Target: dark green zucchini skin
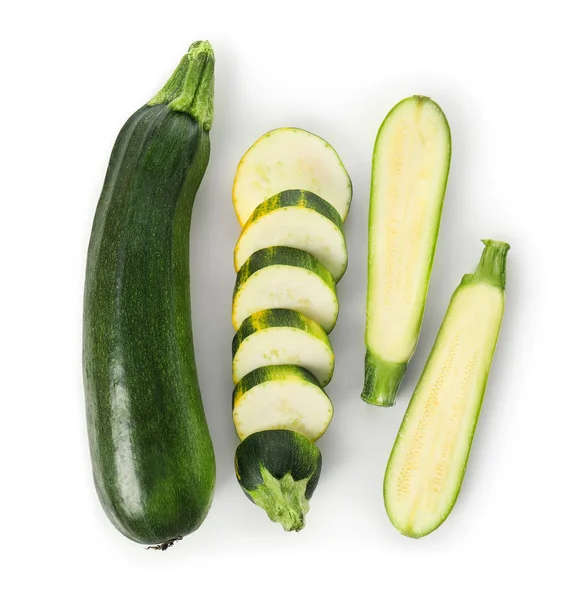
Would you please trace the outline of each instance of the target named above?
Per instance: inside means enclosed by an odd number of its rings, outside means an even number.
[[[197,529],[207,515],[213,496],[215,479],[214,453],[201,398],[194,357],[190,305],[189,236],[192,207],[209,159],[210,145],[208,131],[201,120],[185,112],[174,110],[168,102],[144,106],[127,121],[116,140],[95,217],[88,251],[84,301],[83,363],[89,442],[95,486],[105,512],[120,532],[136,542],[157,545],[182,537]]]
[[[308,502],[313,495],[319,480],[322,464],[322,458],[318,447],[301,434],[288,430],[269,430],[251,434],[237,448],[235,458],[235,471],[239,483],[248,498],[266,511],[271,520],[280,523],[286,531],[300,531],[305,525],[305,515],[309,509]]]

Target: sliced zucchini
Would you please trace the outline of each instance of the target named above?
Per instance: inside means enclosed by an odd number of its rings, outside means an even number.
[[[233,418],[237,433],[241,440],[258,431],[284,429],[298,432],[312,441],[317,440],[325,431],[333,415],[333,407],[330,400],[313,375],[304,368],[293,365],[273,365],[258,368],[248,374],[236,385],[233,395]]]
[[[255,142],[241,159],[236,172],[233,188],[233,202],[239,222],[243,226],[259,204],[278,193],[290,189],[303,189],[313,192],[334,206],[344,222],[348,214],[352,195],[352,183],[337,153],[325,140],[304,130],[296,128],[280,128],[268,132]]]
[[[366,339],[365,380],[362,398],[369,403],[384,406],[392,406],[408,363],[415,349],[420,331],[438,233],[450,162],[451,148],[450,130],[445,115],[429,97],[413,96],[402,101],[392,109],[380,127],[375,144],[373,160],[369,220],[369,252]]]
[[[247,437],[237,448],[235,458],[235,469],[238,482],[250,500],[265,510],[271,520],[281,524],[285,531],[299,531],[304,527],[306,514],[309,510],[309,502],[318,483],[321,470],[322,459],[319,449],[304,436],[289,430],[269,430],[255,433]]]
[[[331,274],[317,259],[307,252],[298,249],[279,246],[259,250],[250,256],[238,273],[234,290],[232,316],[233,327],[238,330],[243,321],[249,316],[259,311],[271,308],[288,308],[297,310],[309,318],[315,320],[329,333],[334,327],[338,313],[338,303],[335,283]]]
[[[488,240],[475,274],[465,276],[453,296],[429,358],[406,413],[389,460],[384,481],[384,497],[387,513],[394,526],[403,534],[415,538],[427,535],[443,523],[453,508],[461,487],[499,333],[504,309],[504,292],[508,244]]]
[[[258,312],[245,319],[233,340],[232,346],[233,360],[232,365],[234,385],[247,374],[261,366],[292,364],[303,367],[311,372],[323,387],[331,380],[334,368],[334,353],[328,337],[321,325],[296,311],[288,309],[271,309]]]
[[[257,206],[245,225],[235,248],[234,259],[236,272],[255,251],[272,246],[283,246],[297,248],[308,252],[320,260],[338,282],[347,268],[347,251],[343,229],[343,224],[338,212],[327,202],[312,192],[301,190],[286,190],[266,200]]]

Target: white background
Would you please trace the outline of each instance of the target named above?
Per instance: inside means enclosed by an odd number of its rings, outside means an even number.
[[[571,450],[569,263],[571,140],[570,39],[564,2],[488,1],[297,2],[197,1],[69,2],[64,1],[6,3],[1,20],[1,273],[1,505],[0,594],[5,598],[326,598],[337,593],[349,598],[570,598],[569,566]],[[112,144],[123,122],[162,85],[190,43],[196,39],[210,39],[216,52],[216,92],[211,161],[196,202],[192,225],[192,299],[196,352],[202,391],[217,457],[217,486],[212,508],[201,529],[165,553],[147,551],[118,534],[104,516],[92,485],[85,427],[81,367],[81,320],[85,259],[91,224]],[[329,391],[337,410],[330,428],[320,443],[325,465],[303,532],[288,535],[245,498],[233,475],[233,455],[237,442],[231,419],[230,310],[234,278],[232,252],[239,230],[230,199],[234,172],[241,155],[265,130],[290,125],[307,128],[335,146],[354,181],[354,201],[346,227],[350,256],[349,270],[339,286],[341,312],[333,337],[338,367]],[[378,126],[393,104],[412,93],[432,96],[447,114],[453,135],[452,166],[423,330],[395,409],[380,409],[362,403],[368,188],[372,147]],[[383,471],[401,419],[454,287],[478,262],[483,236],[510,241],[507,305],[503,328],[463,490],[450,518],[438,531],[420,541],[403,538],[389,523],[380,494]]]

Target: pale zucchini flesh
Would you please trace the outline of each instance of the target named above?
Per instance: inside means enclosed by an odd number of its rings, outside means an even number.
[[[255,251],[272,246],[283,246],[301,249],[315,256],[331,273],[337,282],[346,270],[348,258],[344,233],[342,228],[343,224],[337,211],[328,203],[313,193],[303,190],[287,190],[265,201],[258,206],[245,225],[235,248],[234,259],[236,272]]]
[[[385,406],[393,405],[401,380],[418,341],[438,233],[449,168],[451,149],[450,130],[444,113],[431,99],[420,96],[413,96],[402,101],[392,109],[380,127],[374,147],[369,218],[369,234],[368,291],[367,296],[365,382],[362,397],[369,403]]]
[[[465,277],[453,296],[429,358],[407,410],[388,463],[384,484],[385,505],[391,522],[404,535],[417,538],[428,534],[442,524],[453,508],[461,487],[499,333],[504,309],[504,293],[506,256],[509,248],[507,244],[488,240],[477,273]]]
[[[338,303],[334,281],[330,273],[317,259],[305,252],[297,249],[282,247],[274,247],[257,251],[246,262],[238,273],[234,295],[232,317],[234,327],[236,331],[247,317],[262,310],[274,308],[284,308],[296,310],[318,323],[329,333],[334,327],[338,313]]]
[[[243,322],[233,341],[233,357],[232,368],[234,385],[248,373],[262,366],[291,364],[303,367],[312,373],[322,387],[328,384],[333,374],[335,360],[333,350],[327,335],[320,325],[296,311],[285,309],[274,309],[257,312]]]
[[[244,225],[259,204],[278,193],[290,189],[301,189],[313,192],[331,204],[338,212],[343,221],[346,219],[352,198],[352,186],[351,181],[336,151],[323,139],[307,131],[296,128],[281,128],[270,131],[257,140],[241,159],[236,172],[233,188],[233,202],[240,225]]]
[[[260,431],[285,429],[302,434],[309,440],[313,442],[323,435],[333,415],[333,407],[328,397],[312,374],[303,368],[291,365],[261,367],[245,376],[235,388],[233,400],[233,418],[237,433],[241,440],[252,434]]]

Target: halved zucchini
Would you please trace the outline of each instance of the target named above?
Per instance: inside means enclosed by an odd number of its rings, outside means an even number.
[[[322,459],[319,449],[304,436],[289,430],[272,430],[258,432],[249,436],[238,446],[235,456],[235,469],[238,482],[250,500],[265,510],[272,521],[280,523],[286,531],[300,531],[304,526],[305,516],[309,510],[309,502],[318,483],[321,470]]]
[[[320,260],[338,282],[347,268],[347,251],[343,229],[343,223],[337,211],[328,202],[311,192],[303,190],[286,190],[262,202],[255,210],[248,220],[235,247],[234,258],[236,272],[255,251],[272,246],[283,246],[297,248],[308,252]]]
[[[465,276],[454,294],[426,365],[405,415],[388,463],[384,484],[384,496],[387,513],[394,526],[404,535],[417,538],[427,535],[443,523],[453,508],[461,487],[499,333],[504,309],[504,292],[508,244],[488,240],[475,274]]]
[[[296,128],[281,128],[270,131],[257,140],[243,156],[238,166],[233,187],[233,202],[239,222],[243,226],[259,204],[278,193],[290,189],[303,189],[313,192],[334,206],[344,222],[347,216],[352,196],[352,183],[337,153],[325,140],[304,130]]]
[[[362,397],[366,402],[383,406],[392,406],[408,363],[415,349],[420,331],[438,233],[450,162],[451,148],[450,130],[444,113],[431,99],[420,96],[413,96],[402,101],[392,109],[380,127],[374,147],[369,218],[369,249],[366,337],[365,381]]]
[[[333,407],[330,400],[313,375],[304,368],[293,365],[272,365],[258,368],[248,374],[236,385],[233,395],[233,418],[237,433],[242,440],[253,433],[265,430],[286,429],[300,433],[312,441],[317,440],[325,431],[333,415]]]
[[[233,360],[232,365],[234,384],[238,383],[246,374],[262,366],[292,364],[300,366],[310,371],[323,387],[331,380],[334,368],[334,354],[328,336],[319,324],[294,310],[286,309],[270,309],[253,314],[244,321],[234,337],[232,345]]]
[[[338,313],[338,303],[335,283],[330,272],[312,255],[299,249],[277,246],[258,250],[246,261],[238,273],[233,297],[232,321],[236,331],[248,316],[265,309],[274,308],[288,308],[297,310],[309,318],[315,320],[328,332],[334,327]]]

